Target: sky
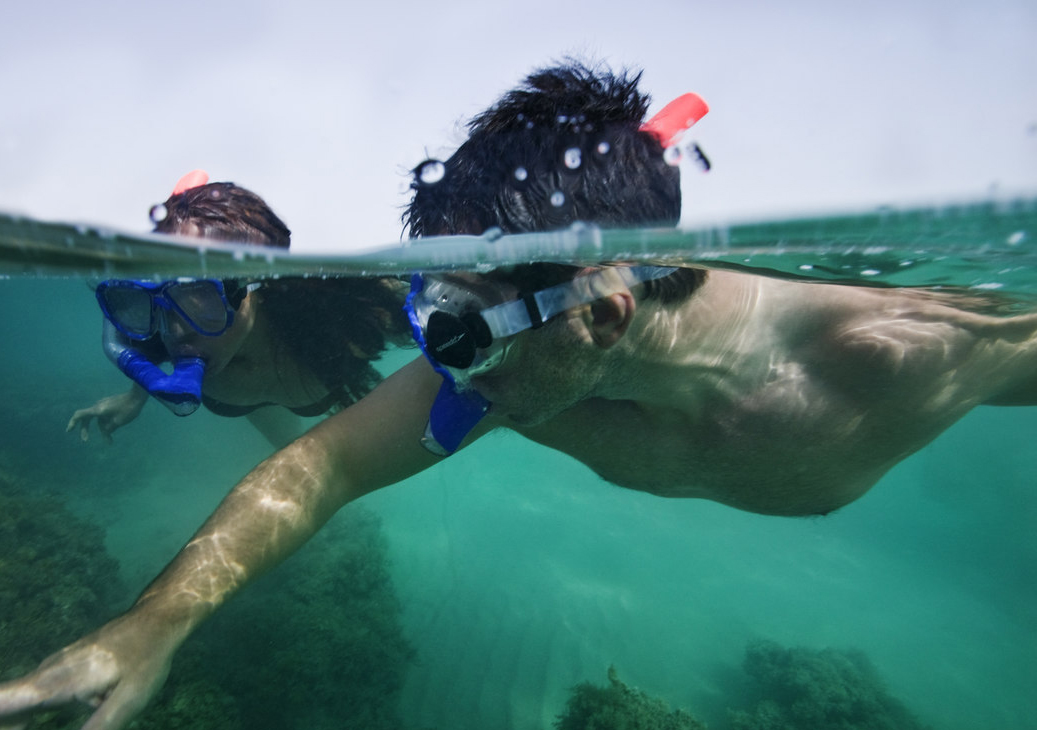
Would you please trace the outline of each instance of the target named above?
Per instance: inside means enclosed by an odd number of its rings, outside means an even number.
[[[446,157],[463,139],[465,122],[533,70],[567,56],[644,71],[642,87],[653,95],[652,112],[683,92],[696,91],[712,108],[692,133],[714,164],[712,172],[685,171],[683,223],[691,226],[819,213],[1034,194],[1037,189],[1037,5],[1032,0],[851,2],[804,0],[776,3],[646,0],[636,3],[535,0],[519,3],[405,1],[356,4],[315,0],[151,3],[108,1],[39,0],[5,7],[0,60],[0,210],[50,220],[94,223],[142,233],[150,228],[147,210],[167,197],[179,176],[196,167],[261,194],[293,230],[294,251],[339,253],[400,240],[402,206],[407,202],[408,171],[427,157]]]

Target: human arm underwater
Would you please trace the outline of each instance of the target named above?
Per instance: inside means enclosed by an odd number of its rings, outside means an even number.
[[[323,422],[295,442],[259,465],[229,493],[211,517],[127,612],[44,661],[40,668],[25,677],[0,685],[0,727],[29,720],[34,712],[77,701],[97,707],[84,730],[113,730],[124,727],[158,691],[167,676],[176,649],[209,616],[243,586],[285,559],[308,539],[344,504],[431,466],[439,460],[418,443],[441,380],[422,359],[402,368],[359,402]]]
[[[139,415],[149,396],[143,388],[134,383],[128,392],[103,398],[90,407],[74,411],[65,431],[70,432],[79,427],[81,440],[85,441],[89,440],[89,427],[92,419],[96,419],[98,430],[107,442],[112,443],[112,433],[117,429],[135,420]]]

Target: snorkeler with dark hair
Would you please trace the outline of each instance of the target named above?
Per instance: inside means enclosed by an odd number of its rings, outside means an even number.
[[[645,266],[551,267],[535,265],[486,274],[416,275],[408,305],[413,331],[425,355],[388,377],[365,398],[325,421],[250,472],[128,611],[45,661],[37,671],[0,687],[0,716],[22,719],[41,709],[78,701],[95,705],[89,730],[123,728],[162,685],[176,649],[203,621],[246,584],[290,555],[346,503],[422,471],[495,429],[505,428],[576,458],[613,484],[662,496],[712,500],[744,510],[775,515],[825,514],[860,497],[898,462],[925,445],[978,404],[1037,404],[1037,316],[993,317],[959,308],[951,295],[775,279],[741,272]],[[436,175],[418,176],[407,221],[413,235],[545,230],[581,221],[619,226],[675,223],[679,208],[678,173],[666,165],[667,145],[704,110],[695,103],[672,124],[644,119],[648,98],[637,89],[639,77],[571,63],[537,72],[472,123],[469,139]]]
[[[113,431],[135,419],[151,395],[179,415],[188,415],[201,405],[219,416],[245,416],[278,449],[305,430],[292,416],[319,417],[357,401],[382,379],[372,365],[390,341],[400,343],[407,335],[407,323],[400,309],[403,292],[394,278],[285,278],[252,282],[211,279],[178,279],[162,282],[108,280],[97,286],[96,296],[104,316],[104,352],[135,383],[127,393],[111,396],[73,414],[66,430],[78,429],[86,441],[92,419],[109,442]],[[184,176],[166,201],[150,210],[155,232],[214,241],[288,249],[291,231],[259,196],[230,182],[209,183],[207,174],[196,170]],[[164,360],[173,363],[169,373],[158,366]]]

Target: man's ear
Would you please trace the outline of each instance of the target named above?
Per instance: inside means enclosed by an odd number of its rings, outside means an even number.
[[[596,300],[590,304],[586,311],[586,323],[594,341],[598,346],[607,349],[616,344],[625,334],[633,318],[636,308],[636,300],[628,290]]]

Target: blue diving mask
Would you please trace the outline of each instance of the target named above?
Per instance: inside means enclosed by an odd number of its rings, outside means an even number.
[[[96,298],[106,318],[125,336],[139,341],[148,339],[165,328],[168,312],[174,312],[194,330],[205,336],[218,336],[227,330],[233,322],[235,311],[248,291],[256,285],[241,286],[235,282],[225,282],[215,279],[177,279],[163,282],[154,282],[131,280],[106,280],[96,287]]]
[[[240,285],[235,282],[225,283],[219,280],[178,279],[159,283],[129,280],[107,280],[98,285],[95,294],[105,317],[102,345],[107,356],[121,371],[176,414],[183,416],[194,412],[201,403],[201,389],[206,363],[199,357],[180,357],[173,360],[171,372],[166,372],[136,346],[167,330],[168,312],[174,312],[194,330],[205,336],[219,336],[233,324],[234,314],[248,292],[257,288],[259,284]]]
[[[413,275],[405,306],[414,339],[444,381],[433,405],[422,444],[434,453],[445,456],[453,452],[489,409],[490,403],[472,388],[471,378],[492,372],[503,363],[515,335],[528,329],[536,329],[566,310],[617,293],[620,287],[630,288],[638,283],[667,276],[677,269],[669,267],[643,266],[620,266],[596,271],[567,282],[502,302],[492,302],[466,286],[457,277]]]

